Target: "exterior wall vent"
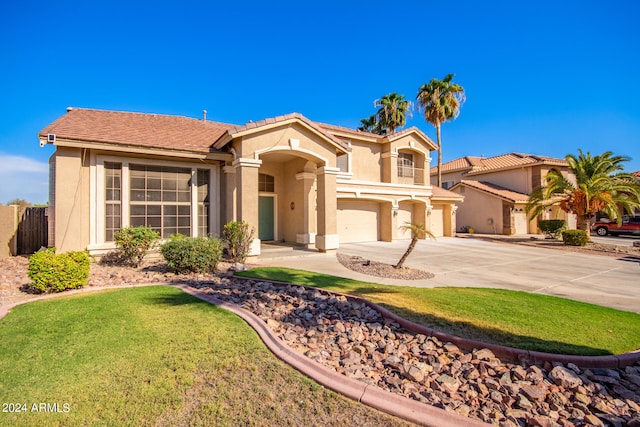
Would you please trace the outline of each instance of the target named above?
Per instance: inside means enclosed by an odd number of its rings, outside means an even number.
[[[54,134],[49,134],[48,133],[47,138],[48,143],[54,143],[56,140],[56,135]]]

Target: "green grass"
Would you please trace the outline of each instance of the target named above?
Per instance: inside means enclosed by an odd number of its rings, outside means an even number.
[[[120,426],[161,425],[388,425],[402,422],[330,392],[283,363],[270,353],[253,330],[235,315],[201,301],[174,288],[157,286],[127,289],[35,302],[16,307],[0,323],[0,400],[4,403],[26,403],[27,413],[0,412],[0,426],[80,425]],[[61,413],[31,412],[34,404],[57,404]]]
[[[586,355],[604,355],[617,354],[640,349],[640,314],[632,313],[566,299],[530,293],[497,289],[463,288],[435,288],[431,289],[382,285],[357,281],[333,276],[299,270],[271,267],[264,267],[236,273],[240,276],[287,282],[318,287],[362,297],[380,305],[414,322],[459,336],[517,348],[563,354]]]

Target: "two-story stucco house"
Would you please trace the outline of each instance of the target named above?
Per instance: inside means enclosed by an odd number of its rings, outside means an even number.
[[[306,245],[322,251],[335,250],[341,242],[384,241],[410,237],[401,234],[400,227],[406,222],[425,223],[434,235],[451,236],[456,230],[455,204],[464,198],[458,194],[431,186],[425,178],[434,144],[420,129],[411,128],[387,137],[315,122],[295,113],[238,126],[210,121],[176,116],[72,108],[38,134],[41,144],[54,144],[56,149],[50,160],[50,243],[61,251],[87,249],[98,255],[113,248],[113,234],[121,227],[147,225],[159,231],[164,238],[176,233],[192,236],[219,235],[223,224],[231,220],[245,220],[257,230],[251,254],[259,255],[261,241],[275,241]]]
[[[464,196],[464,203],[459,204],[457,212],[457,228],[470,227],[479,233],[512,235],[519,234],[538,233],[537,219],[529,220],[525,211],[525,207],[529,199],[529,194],[536,188],[546,184],[546,174],[553,169],[558,170],[570,179],[572,175],[565,160],[535,155],[515,153],[510,153],[489,158],[468,156],[442,164],[442,177],[443,187]],[[555,206],[542,215],[540,219],[566,219],[568,228],[575,228],[575,216],[567,214]],[[431,171],[431,183],[437,178],[437,168],[433,167]]]

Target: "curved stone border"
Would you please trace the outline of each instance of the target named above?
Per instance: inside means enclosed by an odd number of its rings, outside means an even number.
[[[546,362],[559,362],[564,364],[571,363],[583,368],[596,368],[619,369],[640,362],[640,349],[632,352],[608,356],[589,356],[567,355],[526,350],[486,343],[475,340],[463,338],[435,330],[415,323],[403,318],[383,307],[360,297],[310,286],[295,284],[297,286],[342,296],[352,301],[365,304],[375,310],[379,311],[383,317],[391,319],[410,331],[429,336],[436,336],[440,341],[450,342],[465,350],[488,348],[497,356],[517,363],[524,362],[530,364],[536,364]],[[235,279],[265,281],[284,286],[292,285],[291,283],[234,276]]]
[[[29,302],[104,290],[113,290],[145,286],[170,286],[175,287],[197,298],[225,309],[239,316],[256,331],[265,344],[276,356],[302,373],[324,386],[347,397],[387,413],[424,426],[460,427],[467,426],[487,426],[482,421],[470,418],[413,400],[345,376],[331,370],[295,351],[282,342],[260,318],[247,310],[233,304],[225,302],[184,284],[155,283],[118,286],[92,287],[55,294],[50,294],[0,307],[0,318],[4,317],[13,307]],[[562,355],[524,350],[484,343],[447,334],[433,330],[409,321],[386,309],[363,298],[303,285],[293,285],[343,296],[349,300],[365,304],[412,332],[434,336],[441,340],[451,342],[464,349],[488,348],[497,356],[515,361],[525,361],[529,363],[550,362],[574,363],[579,366],[589,368],[620,368],[640,361],[640,350],[613,356],[584,356]],[[271,283],[288,286],[293,284],[268,280]],[[234,276],[234,279],[247,280],[258,280]]]
[[[208,294],[185,285],[176,285],[184,291],[195,297],[225,309],[237,315],[246,321],[258,334],[268,348],[279,358],[297,370],[324,386],[347,397],[387,413],[420,425],[438,427],[476,427],[489,425],[481,421],[470,418],[413,400],[345,376],[333,371],[295,351],[282,342],[258,316],[236,305],[222,301]]]

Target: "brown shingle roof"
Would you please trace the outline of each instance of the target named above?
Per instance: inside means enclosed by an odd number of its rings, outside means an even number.
[[[568,166],[567,162],[563,159],[528,154],[516,153],[510,153],[488,158],[469,156],[464,157],[442,164],[442,172],[449,172],[461,170],[468,170],[467,175],[484,173],[501,169],[506,169],[544,163],[559,166]],[[430,170],[431,175],[437,173],[437,168],[433,166]]]
[[[39,137],[45,138],[47,134],[55,134],[57,139],[62,139],[108,143],[114,144],[202,152],[210,152],[210,148],[214,141],[227,130],[234,127],[233,125],[178,116],[163,115],[88,109],[74,108],[45,128],[39,133]]]
[[[467,186],[502,198],[514,203],[524,203],[529,201],[529,195],[513,191],[501,186],[483,181],[463,180],[452,187],[455,188],[461,185]]]

